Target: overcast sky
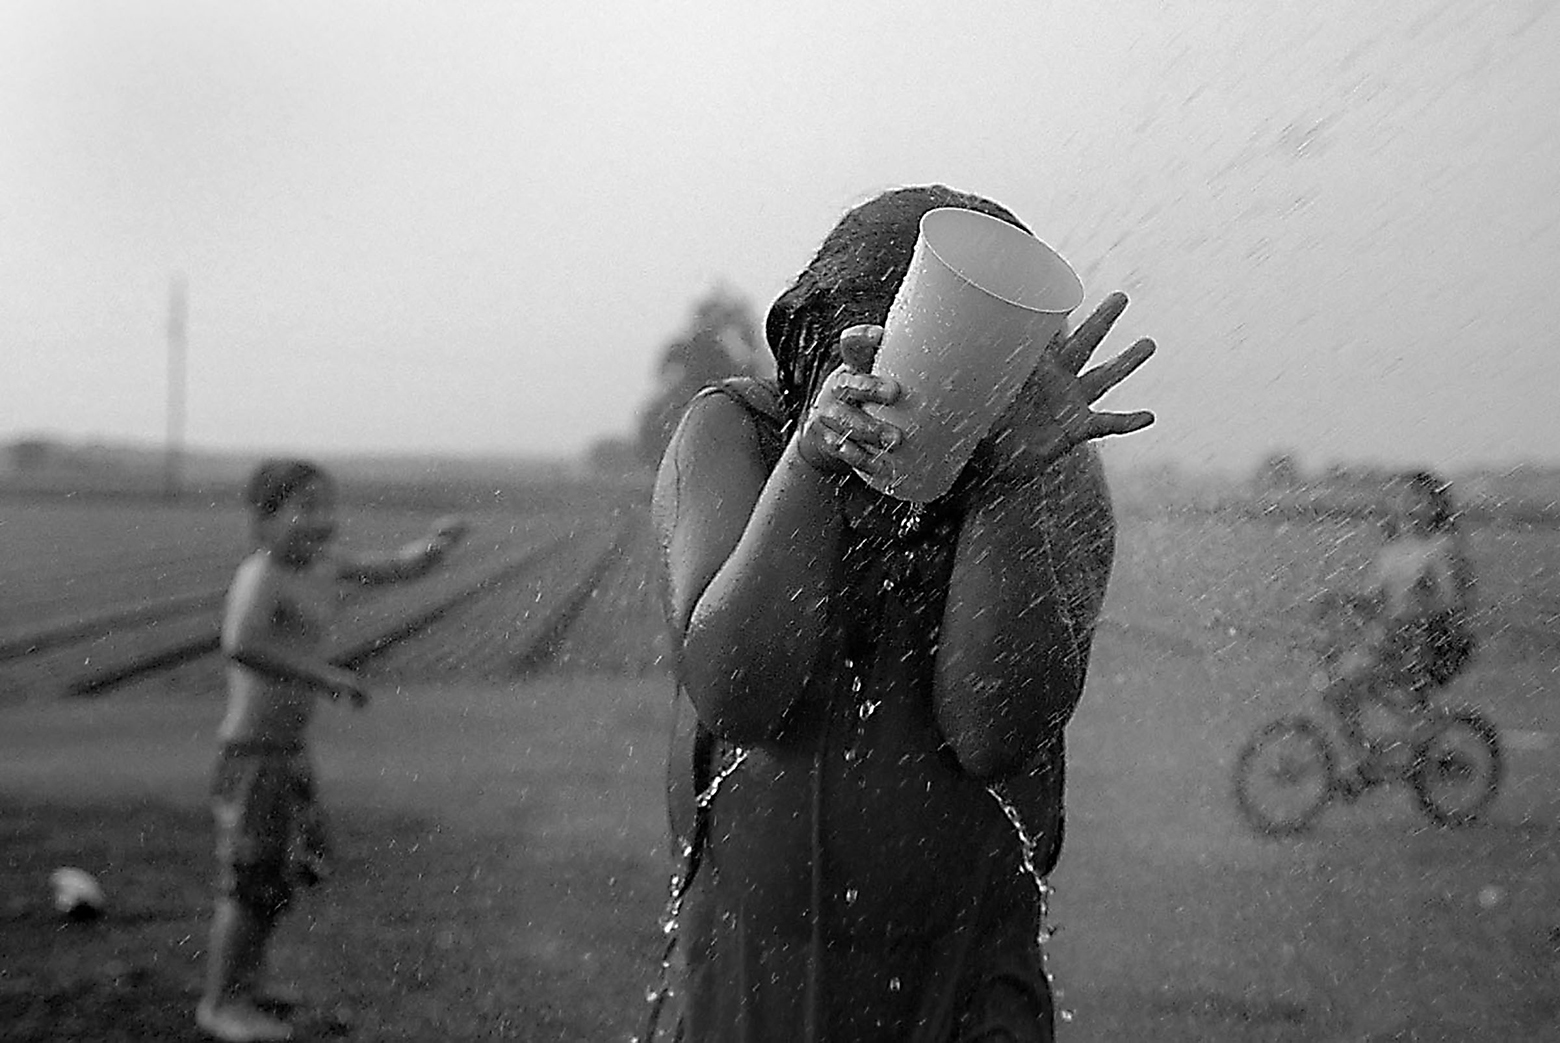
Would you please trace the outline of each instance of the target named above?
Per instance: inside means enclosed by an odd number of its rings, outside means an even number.
[[[80,3],[5,1],[0,22],[0,433],[154,440],[163,434],[165,329],[170,275],[185,272],[190,287],[188,440],[208,447],[555,454],[631,428],[658,353],[702,293],[723,282],[765,309],[843,210],[885,187],[936,180],[1002,200],[1080,269],[1092,302],[1117,287],[1134,298],[1118,337],[1155,336],[1162,353],[1111,401],[1158,411],[1160,425],[1119,445],[1120,456],[1242,468],[1273,447],[1292,447],[1307,465],[1342,459],[1451,465],[1560,458],[1560,18],[1547,0],[1252,3],[1247,0],[1075,0],[1041,3],[742,3]]]

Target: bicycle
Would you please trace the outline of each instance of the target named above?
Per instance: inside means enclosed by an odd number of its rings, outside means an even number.
[[[1352,771],[1341,770],[1338,746],[1314,714],[1290,714],[1271,722],[1254,733],[1237,756],[1233,776],[1235,802],[1248,824],[1262,834],[1280,837],[1304,833],[1331,801],[1353,802],[1375,787],[1395,780],[1408,782],[1423,813],[1439,826],[1456,827],[1474,823],[1498,794],[1505,761],[1497,728],[1472,707],[1442,707],[1432,703],[1424,685],[1384,671],[1365,690],[1352,720],[1330,699],[1349,646],[1339,638],[1344,626],[1334,626],[1320,650],[1324,701],[1336,721],[1343,746],[1355,761]],[[1373,734],[1364,723],[1364,713],[1373,706],[1386,712],[1386,731]]]

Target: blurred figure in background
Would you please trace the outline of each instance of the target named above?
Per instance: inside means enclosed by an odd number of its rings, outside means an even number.
[[[1449,683],[1467,666],[1477,646],[1471,627],[1475,577],[1448,483],[1429,471],[1416,471],[1400,475],[1392,484],[1392,503],[1382,525],[1386,537],[1372,564],[1366,590],[1341,599],[1364,623],[1364,640],[1343,662],[1340,679],[1327,688],[1326,697],[1352,735],[1360,735],[1361,700],[1370,692],[1387,690],[1407,694],[1410,706],[1424,704],[1432,691]],[[1371,781],[1377,766],[1370,756],[1362,766],[1366,782]]]
[[[692,1043],[1051,1040],[1052,998],[1037,939],[1039,888],[1023,868],[1020,839],[989,787],[1002,783],[1034,839],[1035,870],[1049,872],[1061,848],[1063,729],[1082,692],[1091,644],[1114,555],[1114,521],[1100,461],[1089,440],[1146,427],[1152,415],[1096,413],[1089,406],[1153,352],[1146,339],[1110,363],[1080,372],[1127,302],[1112,294],[1074,334],[1056,341],[946,497],[922,506],[880,495],[861,479],[909,436],[862,408],[897,400],[899,385],[870,373],[886,314],[911,261],[921,217],[936,206],[968,207],[1023,228],[1005,207],[937,185],[891,191],[847,213],[768,315],[766,333],[777,363],[777,384],[737,378],[702,392],[689,406],[661,463],[652,508],[664,555],[666,608],[676,651],[679,714],[669,764],[669,800],[682,899],[671,1001],[677,1038]]]
[[[222,650],[228,661],[229,709],[218,731],[222,746],[214,776],[213,807],[218,832],[219,890],[211,934],[206,988],[196,1012],[198,1026],[211,1036],[231,1042],[290,1039],[292,1027],[260,1006],[268,997],[262,980],[267,943],[297,887],[317,883],[323,872],[327,844],[305,743],[306,731],[318,696],[347,697],[356,708],[367,705],[369,693],[357,676],[328,662],[323,647],[345,584],[381,584],[413,578],[428,572],[463,536],[467,526],[456,518],[439,521],[428,535],[381,559],[352,559],[329,552],[336,525],[333,483],[317,466],[302,460],[272,460],[259,465],[245,490],[257,548],[239,567],[228,594],[222,631]]]

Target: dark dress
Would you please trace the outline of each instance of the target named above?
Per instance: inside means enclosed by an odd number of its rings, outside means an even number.
[[[678,868],[688,877],[675,954],[669,1037],[697,1043],[793,1043],[797,1040],[941,1043],[981,1040],[1043,1041],[1052,1039],[1052,1000],[1037,941],[1038,901],[1035,880],[1022,870],[1019,837],[987,785],[962,773],[933,716],[934,657],[958,532],[958,519],[929,510],[916,520],[898,512],[851,519],[823,646],[783,731],[774,740],[740,752],[704,729],[680,689],[668,778],[674,849],[689,856]],[[1059,853],[1062,829],[1063,749],[1060,721],[1055,736],[1025,773],[1005,785],[1038,846],[1037,868],[1049,873]],[[743,404],[758,428],[767,464],[772,467],[783,443],[778,404],[766,384],[730,380],[714,390]],[[738,755],[744,757],[701,810],[695,799]],[[1067,574],[1087,585],[1087,569]]]

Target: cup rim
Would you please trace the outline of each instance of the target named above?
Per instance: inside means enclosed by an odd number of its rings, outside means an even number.
[[[1081,278],[1069,262],[1054,248],[1034,234],[1007,221],[968,207],[948,206],[934,208],[924,213],[918,223],[918,234],[928,250],[944,268],[960,280],[984,294],[1009,305],[1038,314],[1061,315],[1069,314],[1082,303],[1085,293]],[[1068,295],[1073,303],[1061,308],[1046,308],[1016,300],[981,284],[954,265],[937,247],[927,232],[927,221],[940,219],[933,216],[950,213],[970,215],[1006,230],[1003,234],[1009,233],[1021,236],[1035,244],[1068,273],[1074,292]]]

